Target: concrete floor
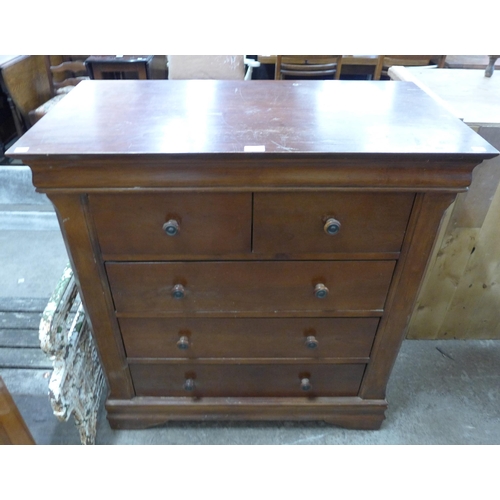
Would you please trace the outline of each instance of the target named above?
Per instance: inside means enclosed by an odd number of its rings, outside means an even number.
[[[354,444],[361,445],[386,444],[500,444],[500,341],[408,341],[404,342],[389,384],[387,397],[389,404],[384,424],[379,431],[361,431],[347,430],[316,422],[306,423],[267,422],[173,423],[157,428],[138,431],[113,431],[108,424],[103,409],[98,422],[97,444],[268,444],[308,444],[313,445]],[[59,231],[53,229],[50,220],[41,225],[25,222],[15,225],[11,214],[3,217],[0,209],[0,297],[33,297],[48,298],[57,282],[68,258]],[[72,421],[61,423],[52,415],[47,395],[48,371],[4,369],[0,367],[0,372],[33,435],[37,444],[79,444],[79,437]]]

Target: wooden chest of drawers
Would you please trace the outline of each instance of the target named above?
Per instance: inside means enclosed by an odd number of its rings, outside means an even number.
[[[96,81],[83,83],[8,152],[32,166],[36,188],[48,195],[55,205],[110,387],[106,408],[113,427],[145,427],[177,419],[318,419],[353,428],[379,428],[385,416],[385,390],[442,215],[457,193],[467,188],[474,166],[498,152],[411,84],[388,82],[268,82]]]

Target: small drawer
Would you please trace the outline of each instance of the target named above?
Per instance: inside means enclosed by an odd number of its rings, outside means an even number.
[[[208,358],[328,358],[369,357],[379,318],[373,318],[213,318],[209,320],[205,318],[120,318],[119,322],[127,356],[131,358],[176,358],[185,359]]]
[[[328,193],[254,193],[253,252],[260,254],[340,253],[379,253],[400,251],[414,198],[413,193],[377,193],[332,192]]]
[[[89,205],[94,221],[102,253],[106,256],[118,259],[122,256],[141,256],[148,260],[176,255],[224,255],[251,252],[251,217],[252,207],[251,194],[247,193],[166,193],[134,194],[90,194]]]
[[[142,397],[216,397],[344,397],[357,395],[365,367],[365,364],[347,364],[343,365],[321,364],[210,364],[186,363],[170,364],[129,364],[136,395]]]
[[[232,314],[255,313],[276,316],[283,311],[297,316],[308,311],[318,316],[339,311],[379,311],[383,309],[395,265],[394,261],[292,261],[280,262],[267,261],[251,262],[175,262],[153,263],[125,263],[107,262],[106,268],[117,313],[131,313],[138,316],[151,315],[159,316],[173,314],[200,315],[205,313]]]

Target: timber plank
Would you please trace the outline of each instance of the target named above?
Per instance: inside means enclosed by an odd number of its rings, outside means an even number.
[[[461,285],[458,289],[449,312],[450,324],[456,338],[492,339],[496,335],[500,321],[500,234],[498,222],[500,217],[500,186],[496,192],[475,246],[475,251],[471,256],[463,277]]]
[[[478,238],[479,230],[464,228],[455,230],[445,235],[436,247],[438,251],[432,258],[433,265],[432,272],[427,273],[411,320],[407,336],[408,339],[430,338],[448,338],[448,333],[441,328],[446,321],[447,313],[452,302]]]
[[[42,314],[41,312],[6,312],[0,311],[0,329],[38,329],[40,322]]]
[[[37,329],[0,329],[0,347],[15,347],[24,348],[29,347],[40,348],[39,333]]]
[[[52,363],[40,348],[18,348],[0,347],[0,368],[27,368],[48,369],[52,370]]]
[[[0,311],[5,312],[42,312],[45,308],[48,302],[49,298],[18,298],[0,297]]]

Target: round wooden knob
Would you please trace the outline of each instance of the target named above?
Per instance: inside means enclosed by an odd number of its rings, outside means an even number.
[[[300,380],[302,381],[301,382],[300,386],[303,391],[308,391],[312,389],[312,385],[311,384],[309,378],[304,378]]]
[[[185,291],[184,287],[180,284],[176,284],[172,289],[172,291],[171,293],[173,298],[176,299],[181,299],[185,297]]]
[[[171,219],[164,224],[163,227],[164,232],[169,236],[174,236],[178,234],[180,230],[180,228],[179,224],[175,219]]]
[[[331,235],[337,235],[340,230],[341,225],[339,221],[334,218],[328,218],[324,226],[324,230],[326,234]]]
[[[318,298],[322,299],[327,297],[329,292],[328,288],[323,284],[320,283],[315,286],[314,290],[314,294],[316,298]]]
[[[308,349],[313,349],[317,348],[318,344],[318,342],[315,336],[308,336],[306,339],[305,344]]]
[[[189,348],[189,340],[187,336],[181,336],[177,342],[176,344],[179,350],[185,350]]]
[[[184,389],[187,391],[191,391],[195,389],[195,383],[193,379],[191,378],[187,378],[184,383]]]

